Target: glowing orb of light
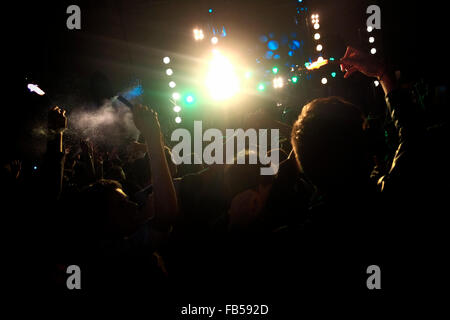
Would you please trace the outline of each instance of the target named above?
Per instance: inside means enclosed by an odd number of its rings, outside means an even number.
[[[233,66],[227,57],[226,57],[218,51],[216,49],[213,53],[213,56],[209,64],[209,69],[206,76],[205,84],[211,96],[215,100],[225,100],[235,95],[239,90],[240,83]]]

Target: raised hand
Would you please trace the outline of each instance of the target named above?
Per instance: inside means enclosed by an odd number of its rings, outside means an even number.
[[[63,109],[58,107],[58,106],[54,106],[56,107],[51,108],[48,113],[48,123],[47,125],[49,130],[54,130],[52,131],[60,132],[64,131],[67,127],[67,122],[66,111]]]
[[[160,126],[156,112],[146,106],[138,104],[133,109],[133,119],[135,124],[137,128],[141,133],[145,139],[156,139],[160,140],[161,134]]]
[[[352,47],[348,46],[346,51],[344,55],[340,60],[341,64],[341,68],[346,71],[344,78],[347,78],[355,72],[358,71],[369,77],[375,77],[380,78],[386,70],[385,64],[373,56]]]
[[[389,69],[387,65],[377,58],[373,56],[352,47],[348,46],[344,56],[340,59],[342,71],[346,72],[343,78],[348,78],[354,73],[358,71],[369,77],[375,77],[379,80],[386,95],[388,95],[397,85],[395,76],[392,70]]]

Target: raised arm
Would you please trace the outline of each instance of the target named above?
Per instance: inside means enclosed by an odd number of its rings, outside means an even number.
[[[145,139],[147,147],[152,175],[153,191],[153,198],[156,221],[165,225],[169,225],[173,223],[178,211],[178,207],[176,194],[169,168],[165,154],[163,141],[157,114],[146,106],[138,105],[133,110],[133,116],[135,124]]]
[[[48,123],[47,148],[45,158],[43,174],[44,174],[43,180],[46,185],[47,194],[50,198],[57,199],[61,192],[64,167],[63,131],[67,128],[67,118],[64,110],[56,106],[48,111]]]

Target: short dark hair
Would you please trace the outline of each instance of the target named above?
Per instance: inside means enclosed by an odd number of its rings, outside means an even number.
[[[317,187],[322,188],[341,182],[340,180],[355,174],[361,167],[364,151],[363,125],[364,121],[364,115],[358,107],[340,97],[317,98],[304,106],[292,129],[291,142],[300,168],[303,172]]]

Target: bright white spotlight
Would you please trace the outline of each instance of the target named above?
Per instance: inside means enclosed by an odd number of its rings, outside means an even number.
[[[209,69],[205,80],[205,84],[209,91],[211,96],[215,100],[224,100],[230,98],[236,94],[239,90],[239,79],[236,74],[233,66],[229,60],[217,50],[213,50],[213,56],[209,64]]]
[[[173,70],[170,68],[169,67],[166,71],[166,74],[169,76],[173,75]]]
[[[277,77],[273,79],[273,87],[277,89],[278,88],[282,88],[284,84],[283,82],[283,78],[279,77]]]
[[[197,40],[203,40],[204,38],[203,30],[199,29],[194,29],[193,31],[194,35],[194,39]]]
[[[372,32],[373,31],[373,27],[372,26],[368,26],[367,28],[367,32]]]
[[[169,87],[171,88],[175,88],[176,87],[176,83],[174,81],[170,81],[169,83]]]
[[[181,124],[181,119],[182,121],[181,117],[177,116],[175,119],[175,122],[179,124],[180,122]]]
[[[320,44],[319,43],[316,47],[317,52],[318,51],[321,51],[323,48],[324,47]]]
[[[324,59],[321,55],[319,58],[318,56],[317,62],[319,62],[319,63],[323,61]]]
[[[369,43],[374,43],[375,39],[374,37],[369,37]]]
[[[315,40],[319,40],[320,38],[320,34],[319,33],[315,33],[314,38]]]
[[[325,85],[327,82],[328,82],[326,77],[324,77],[321,79],[321,83]]]
[[[380,83],[378,82],[380,81],[376,80],[374,82],[375,87],[378,87]]]
[[[174,92],[172,95],[172,98],[175,100],[179,100],[180,98],[180,94],[178,92]]]
[[[34,92],[41,96],[45,94],[45,92],[39,88],[39,86],[35,84],[28,84],[27,87],[31,92]]]
[[[169,64],[171,60],[170,59],[170,58],[166,56],[166,57],[163,58],[163,60],[164,64]]]
[[[181,107],[177,105],[176,104],[173,108],[173,111],[177,113],[181,111]]]
[[[218,39],[218,38],[214,36],[214,37],[211,38],[211,42],[213,45],[217,44],[219,40]]]
[[[316,29],[316,30],[320,28],[320,27],[319,23],[315,23],[314,25],[314,29]]]
[[[375,54],[377,52],[376,48],[372,48],[370,51],[371,54]]]

